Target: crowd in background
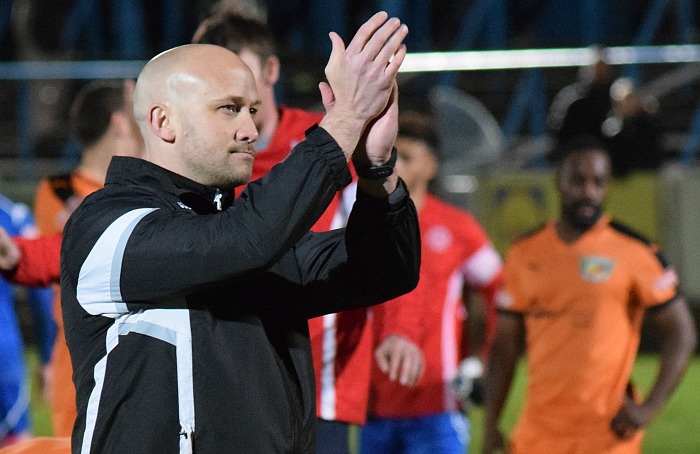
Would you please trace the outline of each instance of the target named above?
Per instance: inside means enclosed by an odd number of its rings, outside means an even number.
[[[493,1],[489,15],[479,16],[479,1],[452,2],[448,5],[400,0],[349,2],[287,1],[255,0],[265,11],[266,19],[278,43],[281,58],[286,64],[276,91],[280,99],[291,104],[318,107],[313,80],[322,76],[323,57],[329,49],[326,38],[328,31],[335,30],[342,36],[349,36],[372,10],[384,9],[403,18],[412,30],[407,43],[409,51],[543,47],[547,46],[568,47],[627,45],[633,41],[647,10],[645,2],[621,5],[617,8],[597,5],[610,13],[598,17],[596,42],[582,33],[571,11],[555,14],[559,2],[543,5],[524,5],[517,2]],[[187,42],[199,23],[215,5],[214,1],[180,2],[144,2],[137,0],[107,2],[95,0],[64,0],[56,2],[50,12],[35,0],[4,1],[0,15],[0,54],[4,61],[91,60],[144,60],[167,48]],[[66,133],[67,106],[81,84],[75,81],[35,81],[29,99],[19,100],[17,83],[9,82],[1,97],[9,106],[27,102],[32,132],[12,139],[33,142],[28,146],[35,157],[47,158],[67,157],[64,162],[77,163],[77,146]],[[629,81],[636,89],[615,111],[606,125],[607,134],[616,136],[617,142],[636,140],[642,133],[649,158],[645,166],[653,165],[659,148],[664,159],[676,157],[677,146],[663,141],[664,127],[672,126],[676,130],[687,127],[688,119],[676,126],[664,117],[661,122],[647,121],[649,109],[659,111],[660,101],[635,100],[643,82],[630,77]],[[489,77],[491,86],[499,94],[491,94],[484,87],[478,95],[499,120],[504,117],[504,77],[512,84],[511,76],[500,73]],[[412,96],[412,102],[419,103],[421,96],[437,79],[435,75],[423,74],[406,83],[405,96]],[[666,22],[658,18],[659,24],[656,41],[664,43],[678,34]],[[5,112],[0,118],[20,130],[20,107],[13,112]],[[543,95],[552,99],[567,76],[550,81]],[[483,78],[481,74],[464,75],[470,88]],[[501,28],[487,27],[494,20],[497,13],[503,16]],[[625,76],[621,67],[614,67],[615,77]],[[587,0],[584,4],[594,5],[597,0]],[[8,148],[1,155],[12,155]],[[690,103],[681,107],[690,110]]]

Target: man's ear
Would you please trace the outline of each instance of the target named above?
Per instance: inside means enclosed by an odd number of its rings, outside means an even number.
[[[424,170],[426,178],[426,181],[430,181],[435,178],[438,172],[438,161],[435,155],[431,152],[428,157]]]
[[[151,131],[158,137],[167,142],[174,143],[176,137],[175,130],[173,127],[170,109],[168,107],[158,104],[152,106],[149,112],[149,123]]]
[[[130,126],[129,121],[124,113],[119,111],[114,111],[110,116],[110,128],[114,130],[118,135],[125,135],[129,133]]]
[[[278,82],[280,73],[280,63],[279,59],[275,56],[268,56],[263,64],[262,73],[262,78],[265,83],[269,85],[274,85]]]

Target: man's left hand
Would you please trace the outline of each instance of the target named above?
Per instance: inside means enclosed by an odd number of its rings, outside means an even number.
[[[614,434],[619,438],[624,440],[630,438],[641,428],[647,425],[652,419],[654,412],[643,404],[639,404],[630,397],[626,395],[622,406],[614,417],[611,422],[611,428]]]
[[[21,254],[19,249],[4,229],[0,228],[0,271],[11,271],[16,268],[20,260]]]
[[[425,361],[422,353],[419,347],[407,339],[399,335],[391,335],[384,339],[381,343],[375,350],[374,355],[380,370],[389,376],[390,381],[395,381],[398,379],[400,384],[406,386],[413,386],[419,381],[423,374]]]

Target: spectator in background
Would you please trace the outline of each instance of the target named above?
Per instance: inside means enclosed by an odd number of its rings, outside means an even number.
[[[488,338],[494,333],[495,310],[494,297],[501,279],[501,260],[484,230],[470,213],[448,205],[429,193],[429,184],[436,174],[438,167],[435,151],[439,145],[429,118],[414,111],[400,115],[396,147],[398,151],[396,172],[405,181],[418,212],[421,235],[421,267],[418,287],[412,292],[373,308],[374,354],[376,360],[372,375],[368,420],[361,431],[360,454],[405,453],[464,454],[468,449],[469,428],[451,384],[458,372],[458,364],[470,354],[477,356],[482,352],[469,352],[462,348],[467,337],[464,331],[466,303],[471,289],[479,291],[486,305]],[[403,361],[407,366],[400,372],[396,365]]]
[[[28,387],[24,344],[15,305],[15,288],[4,279],[0,277],[0,447],[11,445],[31,435],[29,401],[30,393]],[[30,288],[26,294],[33,318],[33,324],[40,364],[48,363],[56,332],[56,328],[51,312],[53,293],[50,288]],[[0,227],[10,234],[26,238],[37,236],[37,230],[29,208],[24,204],[15,202],[0,194]]]
[[[71,128],[83,147],[80,163],[77,168],[69,174],[56,175],[42,179],[38,186],[35,198],[34,211],[40,232],[44,235],[60,233],[69,216],[87,195],[103,187],[107,168],[113,155],[140,156],[143,152],[143,142],[133,115],[133,98],[134,82],[129,80],[123,81],[93,81],[80,89],[71,107]],[[47,373],[47,382],[52,418],[54,436],[67,436],[71,434],[76,414],[71,362],[65,342],[60,303],[60,293],[56,292],[54,307],[54,317],[59,328]]]
[[[683,375],[696,344],[695,326],[685,300],[678,294],[676,274],[654,246],[601,212],[611,175],[610,159],[603,144],[593,138],[581,137],[563,147],[557,169],[557,188],[561,197],[561,213],[559,219],[515,243],[508,252],[504,265],[503,292],[497,296],[498,314],[497,332],[487,365],[485,401],[484,454],[490,454],[504,448],[505,443],[498,427],[500,415],[507,398],[518,356],[524,342],[527,356],[528,382],[524,406],[507,451],[514,454],[546,453],[599,454],[640,453],[643,430],[666,403]],[[637,353],[644,314],[649,316],[662,340],[659,372],[646,398],[640,397],[629,379]]]
[[[659,169],[663,162],[663,151],[661,147],[659,129],[654,115],[656,108],[656,100],[645,96],[630,78],[617,78],[610,88],[611,111],[603,123],[601,129],[609,148],[613,177],[623,177],[634,171],[646,171]]]
[[[325,454],[349,452],[348,435],[350,424],[364,424],[371,363],[371,334],[366,307],[336,314],[329,314],[309,320],[309,326],[316,384],[317,452]],[[220,10],[201,22],[192,42],[218,45],[233,51],[248,65],[254,74],[261,103],[254,121],[259,132],[251,180],[255,180],[265,175],[277,164],[285,159],[295,145],[304,139],[306,130],[322,119],[323,113],[288,107],[277,103],[274,90],[281,70],[273,35],[267,26],[261,21],[263,17],[244,8],[249,2],[244,0],[238,9],[234,0],[220,2]],[[344,227],[355,197],[356,186],[354,183],[335,195],[330,205],[311,230],[324,231]],[[240,194],[245,186],[236,187],[236,194]]]
[[[254,20],[263,23],[267,23],[268,15],[267,4],[267,0],[216,0],[210,7],[211,12],[207,17],[214,17],[220,15],[232,15]]]
[[[555,143],[555,148],[573,138],[583,134],[603,138],[601,126],[609,114],[611,108],[610,89],[613,79],[613,72],[611,66],[606,62],[602,48],[596,46],[591,48],[595,58],[591,64],[580,68],[577,80],[559,91],[552,102],[547,120],[547,125]]]
[[[595,59],[592,65],[581,67],[578,81],[563,88],[554,98],[547,121],[548,126],[555,143],[549,157],[551,162],[557,161],[561,146],[574,137],[585,135],[596,137],[606,144],[610,155],[613,177],[623,177],[636,170],[656,170],[663,164],[663,150],[660,143],[660,134],[654,116],[657,105],[656,100],[643,94],[631,79],[624,77],[613,79],[613,72],[610,66],[605,60],[603,50],[594,46]]]

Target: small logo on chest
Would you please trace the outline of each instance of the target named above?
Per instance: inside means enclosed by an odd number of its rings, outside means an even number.
[[[584,257],[580,259],[580,272],[583,279],[593,283],[600,283],[608,280],[612,273],[615,266],[615,262],[609,258],[598,256],[591,256],[589,257]]]
[[[444,225],[436,225],[429,228],[425,235],[425,242],[428,249],[436,253],[441,253],[448,249],[453,244],[453,235]]]

